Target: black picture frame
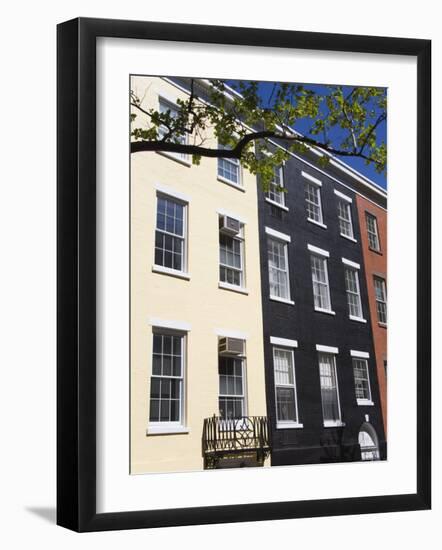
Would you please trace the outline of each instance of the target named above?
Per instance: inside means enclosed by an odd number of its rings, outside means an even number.
[[[431,412],[430,334],[431,298],[430,294],[431,152],[431,85],[431,40],[347,35],[149,22],[80,18],[58,24],[57,90],[58,136],[57,263],[57,375],[57,524],[78,532],[281,519],[430,509],[431,504]],[[368,497],[234,505],[108,513],[96,513],[96,254],[96,37],[109,37],[287,48],[413,56],[417,58],[417,355],[417,493]]]

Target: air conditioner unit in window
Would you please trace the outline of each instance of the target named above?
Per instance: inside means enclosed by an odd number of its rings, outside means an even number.
[[[237,220],[228,216],[220,216],[220,231],[227,234],[232,235],[236,235],[240,232],[241,226],[240,222]]]
[[[244,341],[240,339],[236,338],[224,337],[219,339],[219,355],[244,355]]]

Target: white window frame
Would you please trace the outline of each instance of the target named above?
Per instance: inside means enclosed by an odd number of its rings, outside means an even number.
[[[233,267],[226,264],[221,263],[220,253],[221,249],[220,248],[221,244],[218,242],[219,251],[218,270],[218,276],[219,280],[218,284],[219,288],[236,291],[247,295],[245,272],[245,235],[244,237],[245,226],[244,222],[233,216],[229,216],[235,219],[240,223],[240,232],[236,235],[229,235],[225,234],[225,236],[230,237],[240,243],[240,268]],[[238,285],[220,280],[220,268],[222,267],[235,271],[240,273],[240,284]],[[219,212],[218,212],[218,224],[220,218],[225,215]],[[219,227],[218,234],[219,238],[222,233]]]
[[[287,298],[282,297],[275,295],[271,293],[270,276],[270,265],[269,258],[267,258],[268,271],[269,283],[269,298],[272,300],[284,303],[291,305],[294,305],[294,301],[291,299],[290,280],[290,273],[288,257],[288,244],[290,241],[290,237],[279,233],[273,230],[268,230],[271,228],[266,228],[266,232],[267,238],[266,242],[267,252],[268,257],[268,247],[269,239],[277,243],[283,247],[285,262],[286,269],[287,293]]]
[[[343,198],[342,193],[338,195],[337,208],[338,220],[340,235],[345,238],[350,240],[355,241],[354,236],[354,232],[352,215],[351,202],[347,198]],[[349,224],[350,230],[350,234],[343,233],[341,226],[341,222],[345,222],[345,223]],[[340,206],[344,206],[343,207],[348,216],[348,219],[341,216],[340,210]]]
[[[297,341],[296,346],[280,344],[276,344],[277,340],[289,342],[288,340],[282,339],[274,339],[275,344],[273,344],[272,349],[274,380],[275,402],[276,424],[276,429],[292,429],[303,428],[303,424],[299,422],[299,417],[298,402],[296,380],[296,374],[294,354],[294,347],[297,347]],[[294,393],[294,403],[296,419],[295,421],[291,420],[278,420],[278,404],[277,389],[278,387],[287,388],[292,388]],[[275,374],[275,352],[276,350],[289,353],[291,358],[291,367],[293,380],[293,384],[277,384]]]
[[[369,249],[376,252],[381,252],[381,249],[377,217],[369,211],[365,211],[365,215],[367,234]],[[370,236],[374,236],[377,246],[373,247],[370,242]],[[369,227],[369,220],[373,220],[374,230]]]
[[[189,433],[190,431],[186,424],[186,401],[187,389],[186,385],[187,381],[187,331],[172,329],[161,326],[152,326],[152,344],[150,370],[149,390],[148,401],[148,421],[146,433],[149,435],[162,434]],[[180,391],[180,396],[179,421],[150,421],[151,395],[150,396],[152,381],[153,378],[177,378],[181,380]],[[155,334],[179,337],[182,338],[181,377],[153,375],[153,343]]]
[[[153,259],[152,272],[161,273],[174,276],[185,279],[190,279],[190,275],[188,272],[188,215],[189,203],[179,196],[173,194],[162,190],[158,188],[156,193],[155,208],[155,224],[154,231],[153,254]],[[157,231],[163,234],[172,236],[174,238],[179,238],[183,241],[182,266],[181,270],[175,269],[155,263],[156,237]],[[183,207],[183,237],[157,228],[159,198],[163,198],[179,204]]]
[[[190,168],[191,164],[189,159],[189,155],[184,153],[177,153],[169,151],[157,151],[157,153],[172,159]],[[180,109],[176,102],[160,94],[158,97],[158,112],[161,112],[161,106],[162,104],[168,107],[170,111],[179,111]],[[187,134],[184,134],[183,139],[184,144],[188,144],[188,138]],[[159,130],[159,137],[161,137],[161,125],[158,130]]]
[[[340,400],[340,396],[338,378],[337,373],[336,356],[337,352],[331,351],[325,351],[326,346],[316,346],[318,353],[318,364],[320,380],[321,402],[322,411],[323,417],[323,427],[341,427],[346,425],[342,420],[342,412]],[[334,377],[336,382],[336,386],[337,404],[339,412],[339,420],[324,420],[324,414],[322,396],[321,371],[321,355],[329,355],[332,359],[332,367],[334,371]],[[329,348],[332,349],[338,349],[336,348]],[[318,347],[320,348],[318,351]]]
[[[358,406],[370,406],[374,405],[372,398],[371,384],[369,370],[368,362],[368,358],[361,353],[355,354],[353,351],[352,356],[352,360],[353,376],[355,384],[355,393],[356,399]],[[356,394],[356,386],[355,365],[355,361],[360,361],[364,363],[367,380],[369,398],[358,398]]]
[[[323,228],[328,228],[324,223],[323,213],[321,192],[322,182],[309,174],[303,171],[302,170],[302,175],[304,178],[304,199],[307,216],[307,221],[308,221]],[[314,189],[318,199],[318,204],[314,204],[309,200],[307,200],[306,193],[306,187],[309,186]],[[312,204],[319,209],[320,220],[316,220],[310,217],[307,208],[307,204]]]
[[[373,281],[375,298],[376,306],[376,315],[378,323],[382,326],[387,326],[388,320],[387,297],[386,279],[382,277],[377,275],[373,275]],[[382,322],[379,318],[378,303],[385,305],[385,314],[386,320]],[[378,299],[376,289],[376,281],[380,281],[383,297],[382,301]]]
[[[229,429],[228,423],[237,420],[240,422],[240,419],[221,419],[221,414],[219,408],[219,402],[220,398],[224,397],[229,398],[242,398],[242,417],[248,416],[247,384],[247,364],[245,355],[233,356],[226,356],[229,358],[240,360],[241,364],[242,393],[242,395],[228,394],[221,394],[220,387],[219,360],[222,355],[218,354],[218,400],[218,413],[221,421],[220,425],[221,429]],[[244,340],[244,347],[246,343]]]
[[[245,192],[243,181],[242,167],[239,159],[219,157],[217,159],[217,179],[222,182],[240,190]],[[235,166],[237,170],[238,176],[238,181],[235,181],[220,174],[220,161],[222,160]],[[218,140],[218,148],[223,149],[228,149]]]
[[[313,298],[314,310],[320,312],[335,315],[335,313],[332,308],[330,289],[330,284],[328,272],[328,261],[327,261],[329,254],[325,251],[321,251],[315,247],[308,245],[308,248],[310,252],[310,263],[312,286]],[[324,308],[316,306],[315,299],[315,283],[313,270],[312,261],[313,256],[314,257],[321,261],[323,266],[324,274],[325,272],[326,283],[322,282],[317,284],[326,285],[328,301],[329,308]]]
[[[265,200],[269,203],[273,205],[286,211],[289,210],[285,203],[285,192],[278,189],[279,187],[284,188],[284,180],[283,165],[275,168],[275,172],[278,171],[279,173],[279,178],[280,182],[279,184],[272,180],[269,190],[265,194]],[[281,200],[279,201],[271,198],[271,194],[272,192],[275,196],[279,196]]]
[[[345,288],[347,300],[347,306],[349,318],[352,320],[361,322],[366,323],[366,320],[363,315],[363,311],[361,295],[359,276],[360,264],[351,261],[344,258],[342,258],[342,263],[343,261],[345,271],[344,276]],[[350,306],[348,302],[348,294],[357,295],[360,316],[351,315]],[[353,272],[355,275],[355,281],[357,289],[357,293],[348,290],[346,285],[347,279],[346,274],[347,270]]]

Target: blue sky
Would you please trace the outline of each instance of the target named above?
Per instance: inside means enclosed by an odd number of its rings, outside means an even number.
[[[343,161],[373,181],[380,186],[385,189],[387,188],[387,182],[385,174],[378,174],[372,165],[367,166],[363,159],[350,157],[341,158]],[[259,92],[264,102],[267,101],[271,93],[274,83],[272,82],[260,82],[259,87]],[[304,84],[306,88],[313,90],[319,94],[324,94],[328,93],[328,89],[325,85]],[[386,141],[386,134],[387,126],[385,121],[378,128],[378,141]],[[309,121],[299,121],[294,128],[301,133],[306,134],[309,126]],[[235,81],[227,81],[228,84],[234,87]],[[328,137],[333,141],[334,136],[332,134]]]

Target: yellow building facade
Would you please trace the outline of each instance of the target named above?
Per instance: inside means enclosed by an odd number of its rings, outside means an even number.
[[[256,178],[236,164],[203,157],[199,166],[191,165],[191,159],[184,156],[154,152],[131,153],[131,229],[130,234],[131,302],[131,474],[201,470],[206,464],[202,445],[204,419],[225,416],[266,417],[266,412],[260,270],[257,187]],[[156,77],[132,76],[131,88],[141,100],[141,108],[172,109],[177,100],[186,98],[186,91],[169,80]],[[213,136],[208,135],[206,145],[217,146]],[[137,126],[143,115],[135,110]]]

